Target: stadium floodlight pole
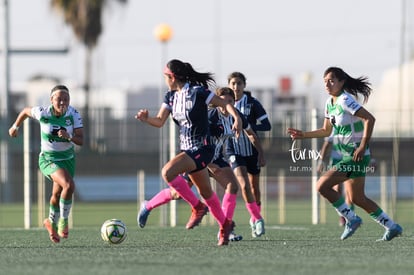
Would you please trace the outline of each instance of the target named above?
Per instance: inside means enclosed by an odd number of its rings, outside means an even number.
[[[1,128],[2,130],[0,136],[1,165],[0,170],[0,201],[11,200],[10,192],[11,194],[11,184],[9,181],[10,161],[9,146],[9,140],[6,129],[10,127],[9,118],[10,103],[9,101],[10,97],[9,92],[10,81],[9,58],[9,27],[8,4],[8,0],[3,0],[3,3],[1,11],[3,20],[3,35],[2,63],[2,68],[4,72],[4,75],[2,87],[0,91],[2,95],[0,100],[1,104],[0,106]]]
[[[393,148],[392,161],[391,194],[391,212],[394,219],[395,219],[397,215],[396,208],[398,187],[399,167],[399,157],[400,147],[400,136],[402,116],[402,98],[404,89],[403,85],[404,81],[404,64],[405,60],[406,26],[406,9],[407,5],[406,0],[401,0],[401,13],[400,46],[399,55],[400,59],[399,62],[398,77],[397,100],[397,109],[395,113],[395,121],[393,124]]]
[[[31,141],[30,120],[25,120],[23,124],[24,124],[23,134],[24,156],[24,229],[30,229],[31,227],[31,187],[32,179],[33,179],[31,163],[31,152],[32,150]]]
[[[316,159],[312,159],[312,211],[312,224],[319,224],[320,220],[319,198],[319,195],[317,191],[317,161]],[[311,112],[311,129],[317,129],[317,109],[313,108]],[[317,147],[317,139],[313,138],[311,142],[311,145],[313,152],[316,152],[318,148]]]
[[[164,88],[164,82],[163,71],[167,58],[167,45],[171,38],[172,38],[173,32],[172,28],[167,24],[163,23],[156,26],[154,30],[154,34],[157,40],[161,42],[161,70],[162,74],[160,85],[159,102],[163,102]],[[159,153],[159,165],[160,171],[167,160],[167,150],[166,145],[167,141],[166,136],[166,130],[162,126],[160,130]],[[170,117],[169,122],[169,157],[170,159],[174,157],[176,153],[176,149],[175,126],[173,121]],[[176,225],[176,201],[172,200],[170,204],[170,225],[175,228]],[[160,222],[163,227],[166,223],[166,212],[164,207],[161,207]],[[161,177],[160,182],[160,190],[166,187]]]

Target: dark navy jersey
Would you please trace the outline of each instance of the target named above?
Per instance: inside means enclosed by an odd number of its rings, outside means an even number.
[[[234,123],[234,118],[230,115],[226,116],[221,113],[217,108],[213,108],[209,110],[209,121],[211,137],[211,143],[215,145],[215,155],[213,159],[214,160],[224,156],[222,154],[223,149],[223,145],[226,144],[226,149],[228,146],[229,140],[236,139],[232,127]],[[246,118],[240,111],[236,110],[238,113],[242,121],[242,128],[247,130],[251,128]]]
[[[252,128],[256,132],[258,129],[257,122],[267,121],[265,122],[268,123],[268,115],[259,101],[253,97],[252,97],[250,93],[245,93],[240,100],[236,101],[234,105],[247,119]],[[251,143],[246,134],[243,131],[240,136],[237,140],[233,139],[233,141],[230,145],[228,149],[228,154],[232,155],[251,156],[257,153],[254,147]]]
[[[260,102],[255,98],[251,96],[250,92],[245,92],[241,99],[235,102],[234,106],[243,114],[245,115],[249,123],[254,131],[257,132],[257,128],[258,128],[257,122],[263,122],[266,120],[268,120],[268,116],[265,110]],[[266,130],[270,130],[270,127],[269,129]]]
[[[196,150],[206,145],[210,144],[208,139],[209,135],[208,112],[208,106],[214,95],[211,91],[201,86],[191,86],[187,83],[180,91],[168,91],[165,96],[163,106],[169,110],[175,122],[179,127],[180,131],[180,150]]]

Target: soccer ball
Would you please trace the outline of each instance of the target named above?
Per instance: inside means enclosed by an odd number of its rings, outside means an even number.
[[[125,225],[121,220],[117,219],[109,219],[104,222],[101,228],[101,236],[103,240],[111,244],[118,244],[122,243],[125,239],[127,235],[127,229]]]

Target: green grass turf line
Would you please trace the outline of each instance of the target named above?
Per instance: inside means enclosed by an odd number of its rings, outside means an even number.
[[[70,231],[69,239],[57,244],[50,243],[46,230],[34,229],[30,230],[0,229],[0,270],[1,274],[115,274],[181,274],[313,274],[411,274],[414,269],[412,225],[405,227],[407,234],[390,242],[375,242],[384,232],[379,225],[368,221],[349,239],[344,241],[338,240],[343,228],[333,224],[323,225],[288,225],[268,226],[264,237],[253,239],[249,234],[249,225],[240,225],[238,229],[244,236],[244,241],[232,243],[227,247],[216,247],[217,226],[201,226],[191,230],[186,230],[182,227],[172,228],[168,227],[150,226],[141,229],[131,226],[128,230],[128,238],[120,245],[110,245],[101,240],[98,227],[76,228]]]
[[[73,221],[74,227],[95,227],[103,223],[106,219],[115,218],[123,220],[127,226],[136,226],[137,204],[133,202],[88,203],[80,202],[75,202],[73,209]],[[311,224],[312,220],[311,203],[309,200],[292,200],[287,200],[286,207],[286,224]],[[23,203],[14,203],[12,204],[0,204],[0,228],[24,228]],[[390,216],[403,225],[407,223],[414,223],[414,216],[413,212],[414,204],[413,200],[401,200],[397,202],[395,214],[388,212]],[[268,201],[267,208],[263,210],[266,224],[275,225],[279,224],[280,211],[278,201]],[[184,201],[178,201],[177,206],[177,227],[184,227],[191,213],[189,206]],[[249,217],[243,201],[238,200],[234,218],[237,226],[248,224]],[[338,216],[333,208],[326,202],[326,224],[338,224]],[[160,209],[156,209],[151,212],[147,225],[160,225]],[[32,227],[42,227],[42,223],[38,224],[38,216],[36,203],[31,211],[32,219]],[[356,212],[366,221],[371,221],[367,214],[357,207]],[[216,224],[209,214],[204,222],[208,224]],[[41,223],[46,216],[47,218],[48,205],[46,205],[46,209],[40,220]],[[169,205],[167,205],[166,209],[169,214]]]
[[[236,232],[243,235],[244,240],[225,247],[216,247],[218,226],[214,222],[210,225],[211,215],[206,216],[204,224],[192,230],[185,230],[184,226],[190,213],[188,206],[182,202],[178,203],[178,225],[174,228],[159,226],[159,210],[154,210],[149,217],[148,225],[143,229],[137,227],[136,221],[137,207],[136,203],[85,203],[75,202],[74,211],[74,228],[70,232],[69,238],[56,245],[50,242],[46,230],[37,228],[29,230],[23,230],[23,204],[0,204],[0,274],[152,274],[215,274],[287,274],[411,274],[414,269],[414,238],[413,233],[414,225],[412,201],[399,201],[397,205],[397,219],[404,229],[403,236],[390,242],[375,242],[384,233],[383,228],[370,219],[368,215],[357,208],[357,213],[364,219],[364,225],[349,239],[342,242],[339,238],[343,229],[337,225],[338,217],[334,210],[327,205],[327,224],[311,225],[310,201],[290,200],[286,206],[286,224],[278,224],[278,202],[270,202],[266,214],[266,235],[254,240],[250,235],[247,212],[240,200],[236,209],[235,218],[237,224]],[[102,223],[108,218],[121,218],[128,227],[128,238],[121,245],[109,245],[101,240],[99,231]],[[35,206],[32,214],[35,221],[36,211]]]

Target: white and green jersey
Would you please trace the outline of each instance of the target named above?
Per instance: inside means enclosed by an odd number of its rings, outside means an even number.
[[[333,127],[333,137],[332,144],[333,144],[331,157],[334,159],[341,160],[348,157],[352,157],[354,151],[359,145],[363,136],[364,126],[362,120],[354,115],[362,106],[357,102],[353,96],[345,91],[343,91],[337,98],[335,104],[332,103],[332,98],[328,99],[325,105],[325,118],[329,119]],[[368,147],[365,152],[365,155],[371,155]]]
[[[58,117],[53,114],[52,106],[46,107],[48,108],[38,106],[31,109],[31,117],[39,121],[40,122],[41,140],[41,152],[47,160],[57,161],[70,159],[74,157],[74,144],[65,139],[58,137],[57,133],[60,129],[64,129],[71,135],[73,135],[75,129],[83,127],[82,119],[77,110],[70,106],[68,108],[66,112],[63,116]]]

